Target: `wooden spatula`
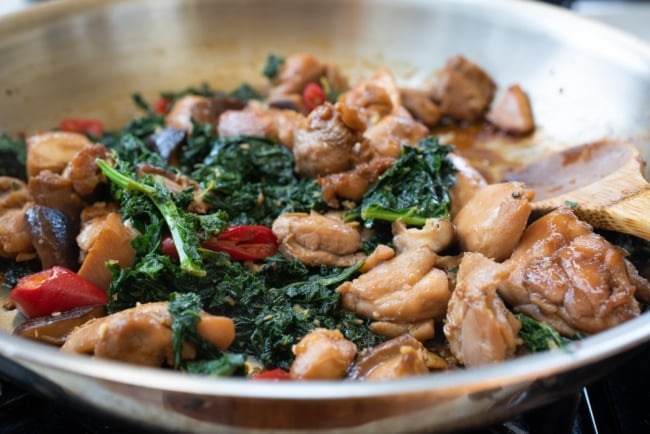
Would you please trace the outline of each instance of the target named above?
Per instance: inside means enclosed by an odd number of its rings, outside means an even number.
[[[650,241],[650,185],[643,176],[645,163],[638,149],[631,143],[620,141],[601,141],[572,148],[547,156],[524,168],[511,172],[505,176],[505,180],[522,182],[537,192],[532,206],[534,211],[542,213],[548,212],[561,206],[570,206],[579,218],[589,223],[595,228],[618,231],[645,239]]]

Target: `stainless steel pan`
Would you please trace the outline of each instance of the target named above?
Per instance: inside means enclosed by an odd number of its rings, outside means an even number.
[[[460,53],[484,67],[502,88],[517,82],[529,92],[540,131],[510,154],[525,161],[540,152],[608,137],[633,140],[650,157],[650,47],[631,37],[550,6],[524,1],[502,0],[402,0],[328,1],[266,0],[134,0],[76,1],[55,1],[0,20],[0,131],[15,133],[49,128],[65,115],[97,115],[115,126],[134,115],[129,94],[138,91],[151,98],[160,90],[172,90],[208,82],[218,88],[227,88],[245,80],[258,81],[266,54],[307,51],[337,63],[354,78],[380,65],[388,65],[406,85],[426,82],[450,55]],[[162,429],[190,432],[294,432],[301,429],[317,432],[400,432],[446,430],[487,424],[544,403],[603,375],[620,356],[650,339],[650,318],[648,314],[572,346],[569,350],[540,354],[481,368],[379,383],[325,382],[266,384],[230,379],[208,379],[63,354],[46,346],[10,336],[13,318],[5,312],[0,317],[0,370],[55,400],[71,400],[119,417]]]

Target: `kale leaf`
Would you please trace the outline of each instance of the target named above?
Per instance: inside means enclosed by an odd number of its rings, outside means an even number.
[[[453,148],[440,144],[438,138],[428,137],[419,142],[416,147],[404,146],[400,156],[392,167],[382,174],[378,180],[368,189],[357,208],[346,215],[347,220],[359,218],[364,221],[366,227],[373,227],[376,220],[392,222],[401,219],[406,225],[423,226],[428,218],[448,216],[451,203],[449,190],[455,182],[455,170],[453,164],[446,156]]]
[[[264,76],[265,76],[270,80],[274,80],[278,75],[281,67],[285,61],[284,57],[275,54],[271,54],[267,57],[265,65],[262,72]]]
[[[547,351],[547,350],[566,347],[569,340],[559,335],[557,331],[548,325],[540,322],[524,314],[515,315],[522,325],[519,335],[528,349],[533,352]]]
[[[26,160],[26,143],[21,139],[14,139],[5,134],[0,134],[0,176],[8,176],[27,181]]]
[[[191,174],[191,178],[200,180],[205,190],[203,200],[215,208],[223,210],[230,216],[231,224],[259,224],[270,226],[275,218],[283,212],[293,212],[325,209],[326,205],[323,200],[321,187],[312,180],[298,178],[294,171],[294,159],[290,149],[262,138],[248,137],[213,138],[208,141],[211,145],[200,145],[211,149]]]

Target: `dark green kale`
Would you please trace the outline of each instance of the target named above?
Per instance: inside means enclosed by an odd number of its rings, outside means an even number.
[[[26,145],[23,139],[14,139],[5,134],[0,134],[0,176],[7,176],[17,178],[25,181],[27,180],[26,161]]]
[[[255,100],[261,100],[263,97],[257,90],[247,83],[243,83],[235,89],[231,91],[229,95],[236,98],[244,101]]]
[[[180,266],[183,271],[192,275],[203,276],[207,273],[202,267],[202,258],[198,251],[201,239],[199,234],[206,229],[225,228],[224,214],[219,213],[207,216],[201,216],[184,210],[193,196],[190,191],[186,191],[181,194],[173,195],[163,182],[148,175],[139,181],[120,172],[103,160],[99,160],[97,164],[103,173],[111,182],[125,192],[115,195],[119,197],[125,193],[140,195],[139,199],[135,199],[136,202],[151,201],[164,221],[176,247],[180,262]],[[123,207],[125,217],[129,217],[129,209]],[[126,202],[133,203],[134,199],[125,198]],[[160,229],[160,225],[156,225],[156,230]]]
[[[520,314],[515,315],[522,325],[519,335],[528,349],[533,352],[537,352],[566,347],[569,340],[559,335],[557,331],[548,325],[538,321],[526,315]]]
[[[13,288],[15,285],[22,277],[41,271],[42,267],[39,258],[35,259],[17,262],[10,259],[0,258],[0,287],[5,287],[9,289]]]
[[[244,354],[222,353],[219,357],[215,359],[186,361],[184,367],[185,371],[192,374],[215,377],[219,377],[241,375],[245,374],[244,369],[246,358]]]
[[[201,299],[197,294],[189,292],[182,294],[172,292],[168,309],[172,317],[172,344],[175,360],[175,367],[179,368],[191,373],[210,376],[231,376],[237,373],[243,373],[245,358],[243,354],[224,353],[213,345],[203,339],[197,332],[197,326],[201,319],[202,303]],[[184,343],[191,343],[197,352],[197,361],[183,361],[182,354]]]
[[[285,58],[281,56],[274,54],[270,54],[267,58],[265,65],[262,72],[264,76],[265,76],[270,80],[274,80],[278,76],[280,68],[285,63]]]
[[[208,140],[210,151],[192,173],[191,178],[200,180],[205,190],[203,200],[215,208],[223,210],[230,216],[231,224],[259,224],[270,226],[275,218],[282,212],[294,212],[324,209],[326,205],[323,200],[321,187],[312,180],[298,178],[294,172],[294,159],[291,151],[285,147],[261,138],[245,137],[243,138],[213,138]]]
[[[341,308],[341,294],[335,291],[335,286],[353,277],[358,271],[360,264],[344,269],[335,271],[325,275],[316,274],[305,280],[280,287],[267,289],[262,298],[245,296],[242,300],[246,305],[240,305],[234,317],[238,336],[231,349],[256,355],[265,366],[275,366],[288,369],[293,361],[292,346],[303,336],[316,328],[339,329],[346,338],[354,342],[361,349],[381,343],[385,339],[370,330],[367,320],[360,319],[353,313]]]
[[[367,227],[373,227],[376,220],[391,222],[401,219],[406,225],[423,226],[427,219],[434,217],[448,217],[450,202],[449,190],[455,182],[455,168],[447,155],[453,148],[440,144],[437,138],[429,137],[419,142],[416,147],[405,146],[395,164],[385,172],[367,191],[358,207],[346,215],[347,220],[361,218]]]

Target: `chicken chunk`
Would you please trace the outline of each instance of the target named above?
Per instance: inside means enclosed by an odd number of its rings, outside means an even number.
[[[360,316],[370,318],[375,321],[397,323],[402,325],[422,322],[426,320],[431,322],[445,314],[450,295],[447,273],[435,267],[437,256],[427,245],[409,249],[371,268],[352,281],[345,282],[336,289],[342,294],[342,305],[347,309],[355,312]],[[428,336],[420,336],[425,339],[432,338],[432,334]]]
[[[497,293],[497,288],[508,275],[508,268],[501,264],[491,261],[479,253],[466,252],[463,257],[458,270],[457,283],[451,298],[443,329],[453,354],[460,363],[468,367],[503,361],[507,358],[513,356],[519,342],[518,335],[521,325],[511,312],[507,309]]]
[[[375,347],[362,350],[350,371],[350,378],[357,380],[381,380],[401,378],[411,376],[428,374],[432,359],[438,358],[427,350],[419,341],[407,333],[389,340]],[[440,365],[439,360],[435,360],[436,364]]]
[[[46,132],[29,136],[26,141],[27,149],[27,154],[26,161],[28,178],[34,176],[44,170],[48,170],[56,174],[61,174],[66,166],[72,159],[75,154],[85,147],[92,144],[85,135],[77,133],[67,132]]]
[[[29,229],[25,217],[27,210],[33,205],[32,198],[24,182],[16,178],[0,176],[0,257],[16,259],[30,259],[34,257],[35,253],[31,238]]]
[[[505,280],[499,290],[504,299],[517,311],[526,313],[539,321],[548,323],[565,336],[572,337],[577,333],[593,334],[640,315],[640,307],[635,298],[635,287],[630,278],[623,253],[599,235],[594,233],[589,225],[579,220],[569,208],[561,208],[542,217],[529,226],[524,233],[519,244],[506,264],[511,271],[509,278]]]
[[[304,116],[294,111],[275,108],[267,108],[258,104],[251,103],[245,110],[232,110],[226,111],[219,117],[218,135],[223,137],[234,136],[250,136],[265,137],[278,142],[290,149],[294,148],[295,133],[296,129],[304,122]]]
[[[354,130],[363,132],[384,117],[394,112],[402,106],[400,91],[392,73],[387,68],[379,68],[369,77],[356,83],[351,89],[340,96],[340,109],[342,121],[348,126]]]
[[[307,84],[314,82],[318,83],[320,78],[326,75],[327,70],[327,66],[319,61],[316,57],[308,53],[295,53],[285,58],[279,69],[277,77],[272,82],[271,94],[278,95],[287,95],[301,93]]]
[[[246,102],[240,99],[229,97],[210,97],[194,95],[187,95],[176,101],[169,112],[165,117],[165,126],[180,130],[191,131],[192,127],[192,121],[200,123],[213,125],[215,132],[220,121],[220,115],[228,110],[241,110],[246,106]]]
[[[485,71],[475,64],[462,56],[454,56],[449,59],[440,73],[433,94],[433,98],[439,106],[443,115],[448,116],[459,121],[475,122],[485,114],[491,103],[496,90],[496,86],[493,80]]]
[[[81,210],[83,206],[83,200],[79,194],[74,191],[73,182],[62,175],[46,169],[41,171],[36,175],[29,178],[28,187],[31,195],[36,204],[60,210],[66,214],[73,220],[77,221]]]
[[[442,115],[440,108],[434,103],[428,91],[417,89],[401,89],[401,97],[404,106],[412,116],[428,127],[433,127],[437,125]]]
[[[330,380],[343,378],[346,374],[357,353],[357,346],[352,342],[347,340],[339,330],[329,330],[321,328],[317,328],[306,335],[293,347],[292,351],[296,357],[290,368],[290,375],[292,379],[309,380]]]
[[[519,240],[527,224],[531,211],[530,203],[534,196],[534,191],[526,189],[523,183],[509,182],[489,185],[481,189],[466,203],[453,220],[458,236],[461,248],[466,251],[478,252],[497,261],[501,261],[509,257]]]
[[[431,218],[426,220],[425,225],[421,228],[407,228],[401,221],[397,221],[392,225],[393,242],[399,255],[406,251],[422,247],[426,247],[435,252],[440,252],[447,248],[455,238],[455,231],[451,221],[444,219]]]
[[[514,135],[525,135],[534,131],[535,127],[532,110],[528,96],[519,85],[511,85],[505,92],[490,111],[485,115],[487,120],[501,130]]]
[[[339,198],[357,201],[361,199],[371,185],[388,169],[393,166],[395,159],[390,157],[378,157],[366,162],[355,164],[354,168],[348,171],[330,174],[316,179],[316,182],[321,186],[324,200],[331,208],[339,208]]]
[[[328,265],[335,266],[350,266],[366,257],[361,251],[361,235],[358,225],[345,223],[333,215],[324,216],[315,212],[310,213],[286,213],[279,216],[272,225],[272,229],[279,242],[279,251],[286,255],[294,257],[303,263],[310,266]]]
[[[399,107],[392,113],[385,116],[367,129],[363,135],[376,156],[397,158],[400,155],[402,147],[407,145],[412,146],[416,144],[425,137],[429,135],[429,130],[421,123],[413,119],[406,109]]]
[[[313,110],[308,117],[305,125],[298,128],[295,135],[293,151],[296,162],[296,171],[302,176],[313,178],[333,173],[349,170],[353,167],[352,154],[353,148],[359,139],[358,135],[346,126],[342,121],[338,112],[332,104],[326,102]]]
[[[89,197],[95,190],[99,184],[106,181],[96,163],[96,159],[110,159],[108,151],[106,147],[100,144],[88,144],[78,151],[67,164],[62,174],[63,177],[71,181],[73,191],[83,198]]]
[[[113,275],[106,264],[112,262],[123,268],[131,266],[135,258],[135,251],[131,244],[136,232],[121,221],[121,215],[117,212],[111,212],[104,216],[95,218],[84,224],[81,231],[77,237],[77,243],[82,250],[83,260],[78,274],[90,281],[100,288],[108,290]]]
[[[168,301],[143,304],[104,317],[94,319],[72,331],[61,348],[65,352],[91,354],[97,357],[121,361],[146,366],[159,367],[165,365],[174,366],[174,355],[172,345],[172,318],[168,308]],[[235,333],[234,324],[229,318],[213,316],[203,312],[196,329],[199,335],[224,351],[233,342]],[[195,358],[195,349],[187,343],[183,350],[183,358],[190,359]],[[219,327],[218,333],[209,326],[207,331],[201,324],[205,322]]]
[[[481,189],[487,185],[487,182],[480,172],[473,167],[466,159],[455,153],[449,153],[448,157],[452,162],[457,171],[455,174],[456,182],[450,189],[451,205],[450,215],[453,219],[466,203]]]

